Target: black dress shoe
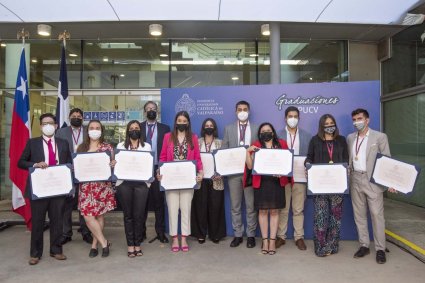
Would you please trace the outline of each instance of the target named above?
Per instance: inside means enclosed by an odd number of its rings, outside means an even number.
[[[157,236],[158,240],[162,243],[169,243],[169,241],[167,237],[166,238],[165,234],[157,234]]]
[[[236,247],[240,245],[243,241],[243,238],[241,237],[234,237],[234,238],[230,244],[230,247]]]
[[[360,258],[365,256],[369,254],[370,253],[370,249],[366,247],[362,247],[364,246],[360,247],[358,251],[354,254],[354,258]]]
[[[219,244],[219,241],[221,240],[217,239],[212,239],[211,241],[216,244]]]
[[[378,264],[382,264],[386,263],[386,258],[385,251],[381,250],[378,250],[376,253],[376,261]]]
[[[94,258],[95,257],[98,255],[98,249],[96,249],[92,248],[91,250],[90,248],[89,256],[90,258]]]
[[[107,246],[103,248],[102,249],[102,253],[101,257],[108,257],[110,252],[109,248],[111,245],[111,243],[109,242],[107,242]]]
[[[201,244],[203,244],[207,241],[204,239],[198,239],[198,243]]]
[[[82,235],[83,241],[89,244],[92,244],[93,240],[93,238],[91,234],[89,232],[88,234],[84,234]]]
[[[60,240],[60,244],[63,245],[64,245],[69,242],[73,240],[72,239],[71,237],[63,236],[62,236]]]
[[[248,237],[247,242],[247,248],[254,248],[256,246],[256,242],[254,237]]]

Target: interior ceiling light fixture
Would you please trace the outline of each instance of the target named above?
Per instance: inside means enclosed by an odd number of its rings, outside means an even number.
[[[38,26],[37,24],[37,33],[42,36],[50,36],[51,34],[51,29],[52,29],[50,25],[43,24],[39,24]]]
[[[149,27],[149,31],[150,35],[155,36],[161,36],[162,34],[162,25],[160,24],[150,24]]]
[[[264,36],[269,36],[270,34],[270,29],[269,24],[265,24],[261,25],[261,34]]]

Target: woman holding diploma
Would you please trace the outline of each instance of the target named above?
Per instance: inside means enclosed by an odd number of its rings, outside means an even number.
[[[339,248],[340,231],[342,214],[343,195],[337,194],[324,194],[320,195],[316,194],[313,199],[314,205],[314,247],[316,255],[320,257],[326,256],[337,253]],[[329,114],[325,114],[319,119],[318,134],[311,139],[305,164],[330,163],[348,163],[348,155],[346,139],[340,135],[335,118]]]
[[[285,186],[288,182],[288,177],[281,176],[253,175],[252,178],[252,183],[254,190],[254,208],[259,211],[258,219],[263,240],[262,245],[262,253],[272,255],[276,254],[276,248],[275,244],[279,218],[279,209],[283,209],[286,203],[285,198]],[[258,139],[247,149],[246,164],[250,171],[253,167],[253,153],[261,148],[274,149],[288,149],[286,141],[277,138],[276,132],[272,124],[266,122],[260,125],[257,135]],[[269,223],[268,218],[270,212],[270,238],[268,232]],[[244,179],[244,188],[245,186],[247,173],[245,170]]]
[[[191,235],[197,238],[199,243],[201,244],[205,243],[206,235],[215,243],[219,243],[219,240],[226,236],[225,214],[224,207],[224,187],[222,178],[219,176],[213,176],[212,179],[203,179],[199,190],[195,190],[192,202],[191,224],[192,228]],[[217,123],[211,118],[206,118],[202,124],[201,131],[201,138],[198,140],[200,151],[209,153],[221,147],[221,141],[218,137]]]
[[[124,218],[125,233],[128,247],[127,255],[132,258],[138,256],[142,256],[143,253],[140,246],[143,238],[142,232],[144,225],[144,215],[149,191],[147,183],[136,181],[127,181],[117,180],[117,197],[122,207]],[[125,136],[125,140],[117,145],[117,149],[143,151],[150,151],[151,147],[149,143],[145,143],[141,135],[140,123],[136,120],[132,120],[127,124]]]
[[[102,257],[106,257],[109,256],[109,248],[111,244],[106,239],[103,234],[104,222],[104,214],[109,211],[113,210],[116,206],[116,202],[111,182],[100,181],[96,182],[90,182],[80,183],[80,190],[78,206],[86,222],[89,229],[93,235],[93,240],[91,249],[88,257],[96,257],[98,254],[97,244],[100,243],[102,250]],[[91,120],[86,128],[87,134],[82,144],[78,146],[77,153],[92,152],[102,152],[109,151],[113,155],[113,147],[104,141],[104,128],[99,120]],[[112,168],[115,164],[115,160],[111,160],[110,165]]]
[[[195,160],[196,162],[197,174],[196,181],[201,183],[203,174],[202,162],[200,157],[200,153],[197,136],[192,133],[189,114],[185,111],[181,111],[176,114],[174,126],[172,132],[168,133],[164,136],[163,145],[160,156],[160,162]],[[192,199],[195,189],[189,188],[167,191],[165,192],[169,218],[169,232],[172,239],[172,252],[178,252],[180,249],[184,252],[189,251],[186,237],[191,234],[191,225],[190,220]],[[179,208],[181,213],[181,249],[179,245],[178,234],[178,220]],[[157,177],[160,182],[162,175],[158,174]]]

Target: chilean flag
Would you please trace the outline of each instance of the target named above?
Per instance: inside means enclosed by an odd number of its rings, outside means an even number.
[[[24,194],[28,175],[28,171],[18,168],[17,164],[29,138],[31,135],[29,113],[30,109],[29,104],[28,86],[25,59],[25,50],[23,47],[22,50],[15,92],[15,96],[12,120],[10,146],[9,145],[10,172],[9,176],[13,184],[12,191],[12,201],[13,211],[21,215],[24,219],[27,225],[28,229],[31,229],[31,211],[29,199],[24,198]]]
[[[58,93],[56,113],[57,123],[59,128],[67,127],[70,123],[69,122],[69,104],[68,93],[67,70],[66,66],[65,45],[65,41],[62,47],[60,72],[58,87]]]

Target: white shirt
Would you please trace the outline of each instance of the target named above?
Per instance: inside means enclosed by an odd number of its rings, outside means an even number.
[[[48,164],[49,164],[49,156],[48,141],[51,140],[51,145],[52,143],[53,150],[56,156],[55,157],[56,161],[56,165],[59,163],[58,150],[56,145],[54,136],[53,136],[50,138],[44,135],[42,135],[43,140],[43,147],[45,159],[45,163]]]
[[[250,145],[251,143],[251,132],[249,120],[248,122],[247,120],[246,127],[244,141],[244,145]],[[238,146],[242,146],[240,144],[240,123],[238,120],[237,124],[238,132],[237,134]]]
[[[203,142],[202,144],[201,142],[200,151],[201,152],[208,152],[206,151],[205,142]],[[211,146],[210,147],[210,152],[211,152],[215,149],[217,149],[215,143],[213,139]]]
[[[297,127],[297,129],[295,137],[294,145],[291,144],[294,139],[292,134],[291,136],[289,129],[288,130],[288,126],[286,126],[286,130],[287,136],[286,138],[287,144],[289,148],[294,150],[294,155],[299,155],[300,145],[299,132]],[[292,145],[292,149],[291,146]]]
[[[367,168],[366,167],[366,160],[367,156],[366,155],[366,151],[369,133],[369,129],[368,131],[364,137],[362,143],[362,138],[358,137],[358,136],[358,132],[355,139],[356,140],[354,140],[352,149],[352,153],[353,159],[352,157],[353,167],[354,171],[363,172],[365,172]],[[357,138],[358,138],[357,147],[359,150],[358,154],[356,154],[356,144]],[[356,159],[356,155],[358,159],[357,161]],[[360,145],[361,142],[361,147]]]

